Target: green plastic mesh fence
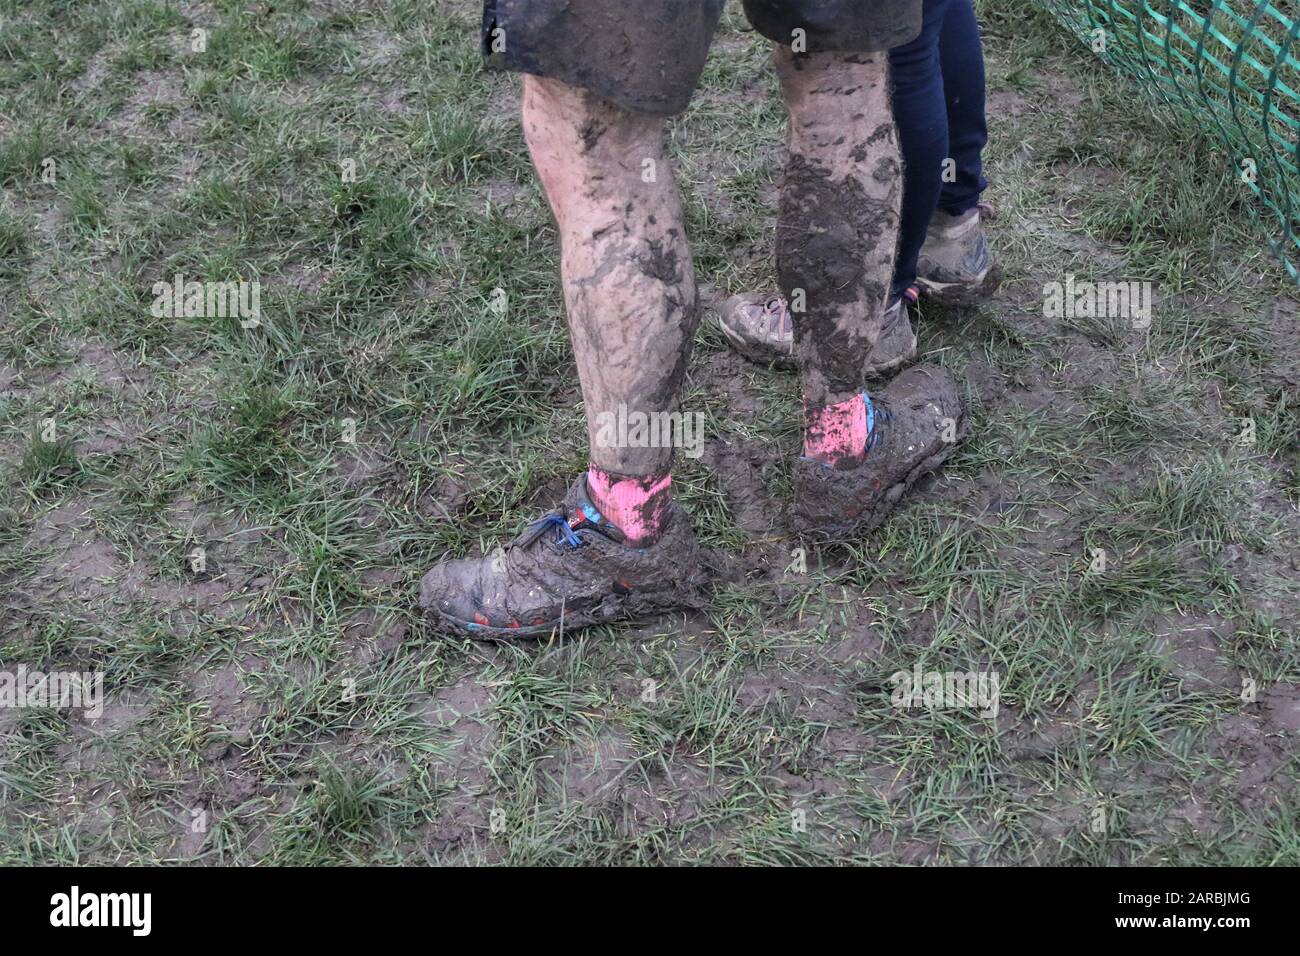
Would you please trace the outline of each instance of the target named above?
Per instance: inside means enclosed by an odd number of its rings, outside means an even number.
[[[1293,277],[1300,281],[1300,92],[1300,43],[1300,0],[1255,1],[1240,0],[1038,0],[1108,63],[1127,73],[1221,141],[1235,157],[1238,177],[1255,191],[1270,228],[1272,245]]]

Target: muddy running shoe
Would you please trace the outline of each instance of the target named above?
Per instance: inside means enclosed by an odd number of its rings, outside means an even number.
[[[884,389],[868,399],[868,429],[867,452],[863,462],[855,468],[836,469],[803,457],[796,463],[794,516],[801,532],[835,536],[869,531],[881,522],[919,477],[938,468],[952,454],[962,433],[962,406],[955,381],[944,369],[924,364],[901,373]]]
[[[544,637],[611,620],[640,616],[693,605],[706,580],[696,538],[683,511],[671,503],[661,538],[646,548],[633,548],[623,544],[623,534],[603,517],[587,498],[585,473],[571,489],[561,510],[543,516],[512,544],[480,558],[443,561],[427,573],[421,582],[420,603],[425,612],[445,631],[485,639]]]
[[[737,294],[724,302],[719,309],[719,324],[728,341],[737,352],[756,363],[790,369],[796,367],[793,353],[794,341],[791,315],[783,298],[760,293]],[[905,296],[895,301],[887,310],[883,318],[881,335],[868,359],[867,377],[885,377],[914,358],[916,351],[916,338],[907,314],[906,302],[915,302],[916,291],[910,288]]]
[[[993,261],[983,222],[994,217],[993,206],[982,203],[956,217],[939,208],[932,217],[918,261],[917,283],[925,294],[946,305],[964,306],[991,295],[1001,282],[1001,270]]]
[[[742,355],[755,363],[789,369],[797,367],[793,355],[793,327],[791,315],[782,297],[756,293],[742,293],[728,298],[719,309],[720,327],[731,346]]]

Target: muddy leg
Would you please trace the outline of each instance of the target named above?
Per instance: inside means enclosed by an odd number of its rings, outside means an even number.
[[[684,232],[680,203],[666,154],[662,119],[635,114],[560,81],[527,75],[524,82],[523,125],[530,152],[560,230],[562,283],[587,419],[591,466],[587,478],[588,493],[600,512],[624,532],[630,545],[645,546],[658,539],[670,497],[671,447],[624,447],[614,423],[676,411],[698,317],[695,279]]]
[[[698,317],[694,274],[682,223],[681,207],[665,149],[662,119],[633,114],[560,81],[525,76],[523,120],[528,147],[560,230],[563,290],[587,417],[592,463],[604,470],[630,476],[660,475],[670,470],[671,448],[612,448],[599,439],[601,413],[618,414],[620,402],[628,412],[672,412],[676,407]]]
[[[799,364],[804,405],[809,412],[848,401],[865,388],[864,363],[880,332],[880,322],[892,275],[897,242],[901,196],[900,159],[890,105],[886,53],[826,53],[795,55],[786,47],[776,47],[775,59],[789,116],[789,151],[780,205],[776,249],[778,280],[793,310],[796,358]]]

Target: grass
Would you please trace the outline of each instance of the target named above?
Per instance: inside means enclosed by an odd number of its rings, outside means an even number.
[[[470,0],[279,4],[262,11],[222,0],[176,7],[143,0],[0,2],[0,316],[0,666],[103,671],[105,717],[45,709],[0,709],[0,863],[814,863],[1291,864],[1300,863],[1291,713],[1300,683],[1297,480],[1294,289],[1268,254],[1232,166],[1205,138],[1145,102],[1044,17],[1005,0],[980,2],[990,67],[992,238],[1008,279],[994,301],[960,314],[925,304],[918,324],[925,354],[965,377],[974,430],[944,471],[871,537],[799,552],[780,521],[800,419],[792,378],[735,361],[708,320],[700,329],[685,402],[705,414],[710,453],[682,463],[673,483],[723,573],[701,612],[592,630],[547,646],[486,647],[433,634],[414,607],[418,576],[439,558],[486,552],[552,502],[585,460],[581,400],[564,324],[555,233],[516,123],[518,79],[479,70]],[[764,49],[729,6],[698,95],[669,131],[698,274],[721,293],[768,287],[784,119]],[[1045,316],[1042,288],[1067,276],[1153,283],[1152,326]],[[175,277],[261,282],[261,323],[152,315],[152,286]],[[999,714],[890,706],[891,674],[921,669],[999,674]],[[735,481],[756,481],[773,504],[755,515],[736,504]]]

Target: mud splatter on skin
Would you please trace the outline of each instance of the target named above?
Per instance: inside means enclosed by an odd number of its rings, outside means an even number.
[[[865,370],[871,350],[878,338],[896,245],[901,188],[900,165],[887,88],[888,60],[884,53],[823,53],[800,56],[778,47],[773,54],[790,118],[787,162],[782,186],[775,249],[779,285],[789,300],[803,300],[804,310],[794,312],[794,352],[800,371],[802,396],[806,413],[850,398],[865,386]]]
[[[592,232],[591,237],[593,241],[601,239],[616,228],[621,228],[623,236],[629,235],[630,229],[626,223],[612,223]]]
[[[620,405],[643,412],[675,411],[698,319],[697,292],[678,199],[669,176],[647,184],[640,176],[640,160],[648,157],[668,167],[662,120],[630,113],[598,97],[556,81],[528,75],[524,85],[525,136],[559,228],[566,312],[586,411],[591,461],[601,468],[632,475],[661,474],[671,468],[672,448],[606,448],[598,444],[600,413],[615,413]]]
[[[653,350],[659,358],[646,357],[644,367],[654,369],[657,361],[663,372],[656,384],[648,390],[644,407],[650,411],[673,411],[679,408],[681,389],[689,363],[692,348],[701,313],[697,290],[693,277],[689,285],[678,279],[676,283],[667,285],[664,305],[665,320],[679,323],[679,333],[646,342],[647,353]]]
[[[608,129],[607,125],[592,117],[582,127],[579,134],[583,144],[583,150],[589,152],[595,148]]]
[[[787,165],[778,223],[777,252],[782,279],[803,288],[809,297],[828,304],[856,301],[864,272],[863,255],[875,249],[894,215],[888,201],[868,196],[860,183],[848,178],[833,181],[831,169],[794,154]]]
[[[872,172],[872,176],[877,182],[884,183],[896,182],[901,175],[901,165],[891,157],[885,157],[878,161]]]
[[[569,321],[584,392],[592,460],[614,473],[639,475],[665,472],[671,467],[672,449],[601,447],[596,442],[595,423],[600,412],[614,413],[621,402],[628,408],[649,413],[676,411],[701,313],[686,241],[675,227],[658,236],[645,219],[634,215],[621,235],[597,238],[589,274],[566,276]]]
[[[892,122],[878,126],[871,136],[866,141],[866,145],[874,145],[882,140],[886,140],[890,142],[894,142],[896,128]]]
[[[776,253],[778,280],[788,298],[796,288],[804,291],[806,312],[795,315],[795,349],[801,368],[816,373],[806,376],[805,401],[814,406],[824,404],[827,395],[854,391],[863,385],[863,362],[879,333],[879,310],[886,291],[882,280],[868,275],[866,264],[883,242],[895,242],[897,229],[897,208],[893,199],[870,196],[860,181],[850,177],[835,180],[827,167],[794,153],[787,164],[777,229]]]
[[[680,270],[676,251],[659,240],[651,240],[646,243],[649,253],[640,259],[640,268],[645,275],[666,284],[678,284],[681,280]],[[677,230],[669,229],[669,238],[675,240],[677,236]]]

